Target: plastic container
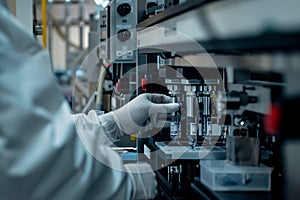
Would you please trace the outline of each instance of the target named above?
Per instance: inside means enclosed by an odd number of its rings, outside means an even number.
[[[260,166],[245,166],[233,165],[228,163],[224,160],[200,160],[200,179],[203,184],[212,190],[217,191],[271,191],[271,168],[261,164]]]

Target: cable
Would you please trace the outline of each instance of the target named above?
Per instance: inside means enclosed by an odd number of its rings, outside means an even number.
[[[47,17],[46,0],[42,0],[42,34],[43,44],[44,48],[47,48]]]
[[[101,110],[102,108],[102,99],[103,85],[106,74],[106,70],[107,68],[103,65],[105,64],[101,64],[102,67],[100,69],[98,83],[97,91],[96,104],[96,110]]]

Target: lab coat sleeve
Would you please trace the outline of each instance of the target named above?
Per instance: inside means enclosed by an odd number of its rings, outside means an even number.
[[[0,194],[3,199],[110,199],[128,199],[135,198],[137,189],[134,184],[134,177],[124,166],[118,154],[107,145],[103,143],[94,142],[92,146],[95,151],[95,155],[90,154],[89,149],[85,147],[73,118],[70,114],[70,110],[61,93],[52,74],[49,55],[22,26],[7,10],[0,5],[0,89],[1,93],[0,104],[1,113],[0,118]],[[86,131],[86,138],[97,138],[104,132],[99,125],[98,133]],[[103,162],[97,161],[96,156],[101,157]]]
[[[96,141],[102,144],[107,145],[111,145],[122,137],[124,136],[124,134],[118,127],[113,117],[112,112],[100,115],[97,115],[96,111],[92,110],[86,115],[83,113],[76,114],[72,115],[73,118],[75,122],[77,131],[78,132],[80,136],[86,136],[88,134],[84,134],[88,131],[91,132],[89,135],[94,136],[92,137],[97,136],[97,137]],[[102,134],[97,134],[97,135],[91,133],[97,133],[98,132],[102,132]],[[94,138],[90,138],[89,144],[93,139],[94,141]],[[82,137],[82,139],[87,139],[86,137],[84,138]]]
[[[133,199],[151,199],[155,197],[157,193],[157,186],[156,177],[150,165],[146,163],[137,163],[127,164],[123,166],[125,168],[120,168],[120,166],[115,164],[109,159],[105,156],[106,152],[101,150],[103,148],[109,146],[113,144],[112,142],[124,135],[117,127],[118,127],[113,119],[113,116],[109,113],[98,116],[96,112],[92,110],[86,115],[82,113],[73,115],[72,116],[75,123],[77,132],[82,142],[87,150],[91,154],[99,161],[105,165],[124,172],[128,173],[130,178],[133,189],[132,190],[132,195]],[[119,159],[119,155],[117,158],[112,158],[112,160]],[[118,134],[113,134],[115,130]]]

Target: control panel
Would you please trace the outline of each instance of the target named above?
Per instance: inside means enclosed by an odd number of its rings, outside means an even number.
[[[135,29],[137,21],[136,0],[116,0],[111,2],[109,7],[110,11],[110,34],[108,39],[110,44],[110,62],[115,63],[130,63],[135,62],[136,56],[135,58],[136,40],[136,33]]]

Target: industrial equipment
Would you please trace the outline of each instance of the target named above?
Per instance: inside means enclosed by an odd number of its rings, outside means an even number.
[[[137,26],[137,46],[136,95],[145,92],[166,94],[172,97],[173,101],[181,104],[181,110],[160,119],[165,122],[154,131],[145,134],[150,136],[137,139],[138,160],[150,163],[156,171],[159,191],[158,199],[238,199],[242,196],[246,199],[273,199],[287,197],[283,187],[283,155],[281,150],[282,140],[280,127],[271,131],[268,122],[271,107],[286,100],[285,92],[290,85],[284,81],[290,76],[286,69],[295,69],[299,60],[299,25],[300,17],[292,7],[300,6],[296,1],[282,2],[260,1],[238,2],[230,1],[188,1],[167,9],[156,7],[166,2],[146,1],[139,2],[138,8],[145,8],[144,20],[139,20]],[[278,8],[285,21],[276,15]],[[229,170],[223,172],[217,171],[221,168]],[[145,85],[144,77],[148,80]]]
[[[290,116],[299,114],[299,99],[300,89],[298,85],[300,54],[300,17],[298,10],[300,2],[295,0],[282,1],[278,0],[246,1],[224,0],[113,0],[100,11],[98,58],[102,68],[108,75],[113,89],[107,102],[106,111],[118,109],[138,95],[144,93],[161,93],[172,97],[173,102],[181,104],[181,109],[166,116],[159,116],[157,127],[136,137],[127,137],[115,144],[123,150],[127,148],[138,156],[128,162],[148,162],[156,172],[158,184],[158,199],[284,199],[294,199],[292,194],[297,193],[296,183],[298,178],[296,169],[299,165],[299,136],[296,131],[297,119]],[[105,86],[98,84],[98,97],[100,89]]]

